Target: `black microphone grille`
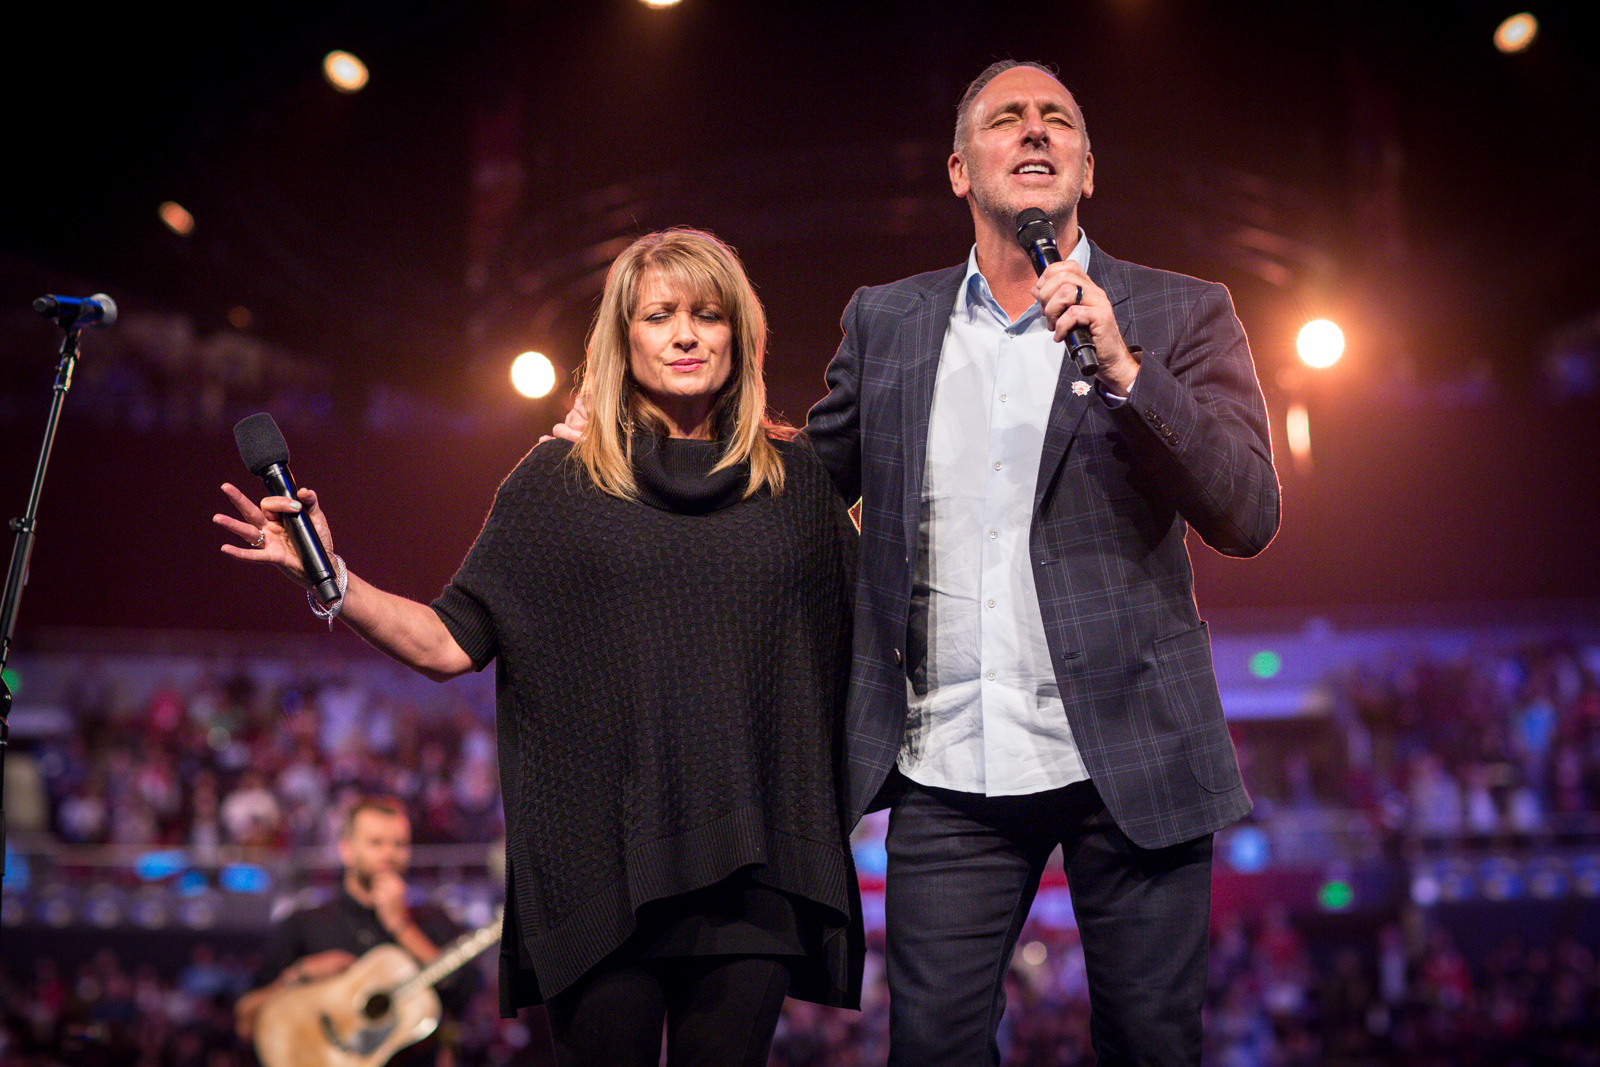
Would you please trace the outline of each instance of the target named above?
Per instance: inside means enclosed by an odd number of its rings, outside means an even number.
[[[288,464],[289,453],[286,441],[271,415],[267,413],[258,413],[241,420],[235,427],[235,436],[243,463],[252,473],[259,476],[273,464]]]
[[[1019,212],[1015,218],[1017,241],[1025,248],[1029,247],[1041,240],[1047,240],[1053,243],[1055,239],[1055,229],[1047,214],[1041,208],[1033,207]]]

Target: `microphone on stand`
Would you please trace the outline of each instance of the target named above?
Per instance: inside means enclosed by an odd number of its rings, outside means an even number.
[[[1063,261],[1056,243],[1054,227],[1045,212],[1038,208],[1028,208],[1018,213],[1015,220],[1017,241],[1027,254],[1037,274],[1042,274],[1049,265]],[[1096,350],[1089,327],[1080,324],[1072,327],[1068,333],[1065,344],[1084,378],[1092,378],[1098,373],[1099,367]]]
[[[102,293],[85,298],[75,298],[50,295],[41,296],[33,302],[33,309],[41,315],[54,321],[64,329],[73,330],[88,326],[108,326],[115,322],[118,312],[115,302],[107,295]]]

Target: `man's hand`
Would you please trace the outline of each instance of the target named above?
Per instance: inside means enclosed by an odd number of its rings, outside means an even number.
[[[355,957],[352,953],[338,949],[332,949],[304,957],[285,970],[282,980],[292,984],[317,980],[343,971],[355,961]]]
[[[398,939],[412,923],[406,900],[406,885],[400,875],[392,871],[381,871],[373,877],[371,891],[374,910],[381,924]]]
[[[1119,396],[1128,396],[1139,370],[1138,357],[1129,350],[1122,336],[1108,297],[1075,261],[1066,260],[1049,266],[1039,278],[1032,291],[1056,340],[1063,341],[1074,326],[1084,325],[1089,328],[1096,350],[1100,367],[1098,377],[1108,390]]]
[[[244,993],[235,1003],[235,1030],[240,1038],[247,1041],[252,1039],[256,1020],[263,1006],[283,988],[327,977],[345,970],[355,961],[355,956],[344,950],[333,949],[303,957],[283,970],[271,984]]]
[[[572,407],[567,413],[563,421],[554,425],[551,430],[551,434],[540,437],[540,443],[555,438],[561,439],[576,443],[586,427],[588,411],[585,395],[579,394],[576,398]]]

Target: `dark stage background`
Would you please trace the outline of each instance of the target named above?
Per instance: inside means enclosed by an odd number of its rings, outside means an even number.
[[[635,0],[349,3],[13,14],[0,45],[5,184],[0,218],[0,516],[20,515],[49,403],[58,333],[28,308],[38,294],[112,294],[122,319],[87,335],[47,480],[15,647],[26,723],[12,757],[35,762],[41,821],[16,834],[33,882],[6,881],[0,976],[0,1066],[127,1061],[154,1048],[170,1062],[244,1062],[227,1037],[227,1004],[269,910],[328,883],[311,823],[279,833],[262,853],[195,853],[194,776],[208,774],[223,801],[253,764],[280,775],[307,745],[310,775],[444,790],[422,883],[465,915],[489,907],[493,795],[449,793],[489,758],[462,739],[488,727],[487,679],[413,691],[347,632],[331,636],[279,578],[223,558],[211,520],[225,479],[252,490],[230,433],[239,417],[270,410],[286,432],[299,480],[323,494],[341,554],[378,585],[424,600],[434,597],[472,541],[502,476],[562,412],[608,263],[637,234],[673,224],[707,227],[739,248],[769,312],[771,405],[796,423],[816,398],[853,289],[958,262],[970,248],[970,220],[945,176],[956,100],[966,82],[996,57],[1053,62],[1083,106],[1097,164],[1083,226],[1110,254],[1227,283],[1253,344],[1285,494],[1283,529],[1262,557],[1241,563],[1193,545],[1198,601],[1212,623],[1225,697],[1258,811],[1220,846],[1208,1059],[1230,1064],[1497,1062],[1525,1047],[1552,1063],[1593,1063],[1600,1018],[1600,636],[1600,197],[1600,16],[1591,4],[1544,11],[1531,48],[1502,55],[1491,37],[1515,6],[1094,0],[1060,3],[888,2],[853,6],[692,0],[658,11]],[[1003,1036],[1010,1064],[1089,1062],[1070,915],[1057,880],[1035,912]],[[95,786],[144,777],[186,798],[151,831],[195,866],[146,879],[127,863],[146,843],[74,834]],[[881,1001],[850,1022],[790,1005],[775,1064],[881,1063]],[[457,1035],[467,1063],[538,1062],[538,1020],[502,1029],[486,1001]],[[1295,358],[1296,330],[1317,316],[1336,320],[1349,342],[1343,360],[1318,372]],[[506,376],[512,355],[533,348],[551,357],[560,384],[542,401],[516,396]],[[331,48],[355,53],[372,73],[360,93],[338,94],[320,74]],[[245,856],[265,873],[267,889],[226,890],[224,861]],[[1463,798],[1482,794],[1503,825],[1471,832]],[[351,757],[329,723],[380,724]],[[1309,420],[1310,452],[1291,450],[1285,426],[1297,407]],[[120,1030],[126,1003],[169,1029]],[[183,235],[161,221],[170,200],[194,220]],[[134,919],[161,912],[171,940]],[[1282,674],[1253,673],[1274,648]],[[1378,991],[1398,957],[1401,985]]]

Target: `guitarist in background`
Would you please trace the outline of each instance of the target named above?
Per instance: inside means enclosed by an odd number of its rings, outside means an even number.
[[[256,1019],[264,1003],[288,986],[324,978],[344,970],[366,951],[382,943],[398,944],[424,965],[438,957],[442,946],[463,932],[435,905],[423,904],[414,909],[408,906],[403,875],[410,861],[411,825],[402,801],[392,797],[367,797],[354,804],[343,821],[338,847],[344,870],[341,895],[329,903],[292,914],[272,929],[253,987],[235,1005],[236,1027],[241,1038],[253,1040]],[[475,970],[466,967],[439,984],[438,992],[447,1012],[462,1011],[478,986]],[[440,1048],[437,1034],[400,1051],[390,1063],[409,1067],[435,1063]]]

